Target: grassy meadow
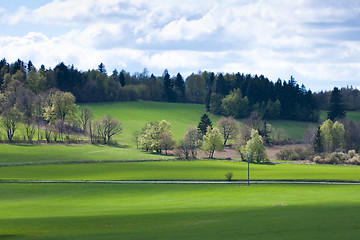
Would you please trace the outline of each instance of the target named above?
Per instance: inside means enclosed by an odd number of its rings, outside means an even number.
[[[205,111],[204,105],[149,102],[123,102],[88,104],[97,118],[109,113],[123,123],[123,133],[116,137],[119,146],[60,144],[43,144],[39,145],[21,144],[0,144],[0,239],[36,240],[61,239],[217,239],[318,239],[358,239],[360,216],[360,185],[268,184],[246,186],[238,184],[110,184],[84,183],[6,183],[6,180],[225,180],[225,174],[232,171],[234,180],[247,180],[247,164],[242,162],[218,160],[174,161],[174,157],[149,154],[135,148],[135,143],[132,139],[133,132],[140,131],[147,122],[162,120],[171,121],[175,139],[180,140],[185,133],[188,125],[196,125]],[[360,181],[360,166],[354,166],[278,164],[274,165],[250,164],[250,179],[255,180],[313,180]],[[279,120],[269,121],[275,128],[282,128],[287,136],[300,142],[303,134],[311,123]],[[220,116],[209,115],[214,124],[218,121]],[[136,162],[131,160],[170,160],[168,161],[148,161]],[[350,118],[355,119],[360,115],[347,113]],[[85,161],[99,161],[98,163],[82,163]],[[106,163],[100,161],[119,161]],[[19,138],[22,130],[20,126]]]
[[[325,239],[358,239],[359,234],[360,208],[359,200],[360,194],[360,186],[280,185],[253,185],[249,187],[240,185],[175,185],[163,184],[157,185],[141,184],[0,184],[0,239],[37,239],[78,239],[192,239],[277,239]]]
[[[225,180],[225,174],[232,171],[234,180],[243,180],[247,179],[247,163],[241,162],[210,160],[199,160],[197,161],[168,161],[101,163],[69,164],[42,165],[22,166],[0,167],[0,180],[12,179],[27,180]],[[360,167],[355,166],[314,165],[280,164],[272,165],[250,164],[250,178],[253,180],[259,180],[263,179],[270,180],[337,180],[360,181]]]

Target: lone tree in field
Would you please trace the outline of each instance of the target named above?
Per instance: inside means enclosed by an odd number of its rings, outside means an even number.
[[[219,127],[219,129],[224,139],[224,146],[225,146],[228,140],[231,139],[235,139],[239,131],[238,124],[236,120],[232,117],[222,117],[217,123]]]
[[[201,118],[199,123],[198,126],[198,131],[204,136],[207,132],[208,127],[210,127],[211,130],[212,128],[212,123],[210,119],[207,114],[204,114]]]
[[[102,139],[104,144],[109,144],[112,137],[122,131],[122,126],[118,119],[114,119],[111,115],[108,114],[104,116],[99,120],[96,120],[94,124],[94,128],[96,132],[98,137]]]
[[[329,106],[328,118],[333,121],[336,119],[341,119],[346,117],[346,113],[344,103],[343,105],[342,97],[340,91],[337,87],[334,87],[333,91],[331,92]]]
[[[206,135],[203,138],[203,150],[207,153],[209,154],[209,158],[213,158],[214,152],[217,151],[221,151],[224,149],[223,140],[222,136],[218,128],[210,129],[212,128],[208,127]]]

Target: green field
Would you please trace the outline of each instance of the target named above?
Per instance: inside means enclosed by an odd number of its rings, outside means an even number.
[[[127,142],[133,142],[132,137],[133,132],[140,131],[148,122],[155,121],[166,120],[172,124],[172,131],[175,139],[179,140],[182,139],[188,126],[191,125],[197,126],[201,116],[205,113],[205,105],[199,104],[166,103],[164,102],[152,102],[141,101],[137,102],[123,102],[105,103],[83,104],[79,106],[89,106],[94,113],[94,118],[99,118],[104,115],[109,113],[114,117],[119,119],[123,126],[123,133],[121,134],[120,141]],[[212,114],[208,114],[214,124],[219,120],[220,116],[216,116]]]
[[[265,239],[269,240],[290,239],[343,239],[358,239],[360,232],[359,226],[360,216],[360,186],[283,185],[253,185],[249,187],[238,185],[197,185],[101,184],[0,184],[0,239],[77,239],[194,239]]]
[[[235,184],[125,184],[69,183],[52,184],[48,183],[4,183],[11,180],[225,180],[225,174],[232,171],[234,180],[247,180],[247,163],[219,160],[173,161],[175,157],[149,154],[135,148],[135,144],[132,140],[132,132],[140,130],[147,122],[165,119],[172,123],[174,136],[178,140],[182,138],[188,125],[196,125],[205,110],[203,105],[147,102],[128,102],[126,103],[110,103],[88,104],[93,110],[97,118],[107,113],[111,114],[122,122],[125,131],[115,139],[119,141],[119,146],[87,145],[18,145],[0,144],[0,239],[81,239],[242,239],[358,239],[360,232],[360,185],[268,184],[247,186]],[[360,181],[360,166],[308,165],[284,164],[269,165],[250,164],[250,179],[255,180],[311,180]],[[282,128],[289,138],[300,141],[310,123],[290,121],[277,120],[269,122],[276,128]],[[210,114],[211,120],[215,123],[220,118]],[[170,160],[168,161],[147,161],[135,162],[132,160]],[[99,161],[98,163],[82,163],[88,161]],[[349,112],[348,116],[355,119],[357,115],[352,116]],[[122,161],[105,163],[100,161]]]
[[[58,144],[50,145],[22,145],[0,144],[0,164],[25,163],[40,163],[63,162],[86,161],[97,161],[138,160],[149,159],[147,160],[162,159],[170,159],[175,157],[161,155],[149,154],[133,147],[127,146],[116,146],[118,147],[99,145],[89,145],[91,144],[83,145],[78,144],[70,145],[62,145]]]
[[[200,160],[198,161],[183,161],[137,162],[105,163],[79,164],[66,164],[46,165],[24,166],[0,167],[0,179],[40,180],[225,180],[225,174],[230,171],[234,174],[233,179],[247,179],[247,164],[243,163],[226,161],[208,161]],[[354,166],[312,165],[279,164],[275,165],[266,165],[250,164],[251,180],[271,179],[280,180],[343,180],[360,181],[360,167]]]

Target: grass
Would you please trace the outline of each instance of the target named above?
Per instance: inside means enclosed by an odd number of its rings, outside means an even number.
[[[0,238],[20,240],[63,239],[167,239],[277,239],[343,239],[358,239],[359,234],[360,208],[359,200],[360,194],[360,186],[279,185],[253,185],[249,187],[238,185],[158,185],[138,184],[134,185],[122,184],[75,184],[0,184]]]
[[[140,101],[138,102],[124,102],[104,103],[82,104],[79,106],[89,106],[94,113],[94,118],[99,118],[106,114],[110,114],[121,121],[123,126],[123,131],[120,140],[126,142],[133,142],[132,138],[135,131],[141,131],[147,122],[165,120],[172,124],[172,131],[175,139],[178,140],[182,139],[188,126],[191,125],[197,126],[201,116],[205,113],[205,105],[201,104],[170,103],[160,102],[154,102]],[[208,114],[214,124],[219,120],[220,116],[216,116],[212,114]]]
[[[305,132],[309,127],[313,125],[317,125],[317,123],[305,122],[300,121],[280,120],[270,120],[272,121],[267,121],[276,129],[283,129],[287,137],[296,141],[302,142],[301,141],[303,140],[303,136]]]
[[[139,162],[104,163],[82,164],[69,164],[47,165],[25,166],[0,167],[0,179],[42,180],[225,180],[225,174],[229,172],[233,172],[233,180],[247,179],[247,164],[227,161],[218,161],[214,160],[210,161],[198,160],[200,161],[185,161]],[[279,164],[275,165],[266,165],[250,164],[250,178],[253,180],[270,179],[279,180],[343,180],[360,181],[360,167],[354,166],[312,165]]]
[[[133,147],[125,146],[120,146],[116,147],[100,145],[92,145],[88,144],[82,145],[29,145],[24,145],[0,144],[0,164],[5,163],[27,163],[56,162],[79,161],[83,161],[92,160],[96,161],[111,160],[138,160],[147,159],[151,160],[156,159],[168,159],[173,157],[150,154],[141,151]]]

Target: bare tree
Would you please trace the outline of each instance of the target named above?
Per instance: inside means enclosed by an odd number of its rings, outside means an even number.
[[[228,140],[231,139],[235,139],[239,131],[238,124],[238,122],[232,117],[221,117],[221,119],[217,122],[220,132],[222,135],[224,139],[224,146],[225,146]]]
[[[111,138],[122,131],[122,126],[118,119],[114,119],[111,115],[108,114],[104,116],[99,120],[94,121],[94,127],[98,137],[102,139],[104,144],[110,143]]]
[[[160,142],[161,149],[165,150],[165,154],[167,155],[168,154],[168,150],[172,150],[174,147],[176,143],[176,142],[173,138],[171,133],[169,132],[165,132],[161,135]]]
[[[197,150],[201,147],[202,143],[202,134],[193,126],[189,126],[183,140],[179,143],[178,150],[180,154],[181,155],[186,159],[192,158],[196,158],[197,154]]]
[[[92,120],[93,116],[93,112],[92,111],[89,107],[86,106],[82,108],[81,109],[79,116],[79,122],[81,126],[84,133],[86,133],[88,125],[89,125],[91,120]]]

